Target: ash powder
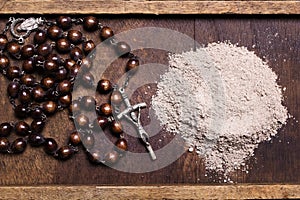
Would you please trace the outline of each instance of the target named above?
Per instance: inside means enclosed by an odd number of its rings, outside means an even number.
[[[190,152],[194,148],[199,156],[205,159],[205,164],[207,171],[213,171],[225,177],[224,181],[230,180],[229,174],[238,168],[247,172],[246,161],[252,156],[259,143],[268,140],[277,134],[277,130],[285,124],[289,116],[286,107],[282,105],[283,98],[281,88],[276,82],[277,76],[268,65],[250,50],[228,43],[213,43],[193,51],[170,55],[169,62],[169,69],[161,78],[157,85],[158,89],[156,94],[152,99],[152,107],[161,123],[168,131],[179,134],[184,138]]]

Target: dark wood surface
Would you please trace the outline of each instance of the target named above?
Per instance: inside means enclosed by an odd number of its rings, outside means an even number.
[[[300,140],[299,125],[296,121],[300,116],[298,101],[300,101],[299,70],[300,22],[298,18],[265,17],[231,16],[207,16],[203,17],[191,16],[132,16],[100,16],[104,24],[111,26],[116,34],[133,28],[153,26],[167,28],[181,32],[193,38],[201,44],[229,40],[233,43],[238,43],[254,51],[261,57],[265,57],[269,64],[279,77],[279,83],[287,89],[284,93],[285,99],[284,103],[296,120],[290,119],[287,126],[280,130],[277,136],[270,141],[259,145],[254,157],[249,160],[251,170],[246,174],[238,171],[232,174],[232,179],[241,183],[300,183]],[[0,155],[0,185],[70,184],[131,185],[160,184],[192,184],[215,183],[215,177],[206,176],[203,161],[194,153],[186,153],[169,166],[154,172],[139,174],[132,174],[117,171],[104,166],[96,166],[89,163],[81,150],[73,159],[63,162],[58,161],[44,154],[42,149],[29,148],[21,155]],[[68,118],[67,112],[63,111],[49,119],[43,135],[55,137],[61,145],[65,143],[68,136],[68,130],[74,127]],[[15,120],[12,109],[7,99],[6,92],[7,81],[1,75],[0,82],[1,101],[0,114],[1,122]],[[167,64],[167,53],[153,50],[140,50],[135,53],[142,58],[144,64],[152,62]],[[152,98],[148,97],[155,93],[155,84],[150,91],[146,86],[140,88],[131,99],[134,103],[144,99],[148,104]],[[124,66],[124,60],[119,60],[105,72],[105,77],[115,80],[125,71],[118,66]],[[132,137],[129,142],[132,146],[132,150],[143,149],[140,143]],[[8,16],[4,16],[0,21],[0,28],[2,29],[5,21]],[[158,137],[170,134],[162,132]],[[92,37],[99,42],[96,34]],[[143,95],[146,90],[149,96]],[[144,123],[147,123],[145,117],[143,117]],[[154,148],[158,147],[154,143]]]

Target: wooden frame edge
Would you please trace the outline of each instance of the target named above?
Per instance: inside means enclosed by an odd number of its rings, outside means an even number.
[[[118,199],[204,199],[247,199],[266,198],[270,199],[289,198],[300,198],[300,185],[224,185],[220,186],[216,185],[207,186],[203,185],[199,186],[191,185],[161,186],[73,186],[54,185],[50,186],[4,186],[0,187],[0,199],[42,199],[46,200],[51,199],[111,199],[109,200]]]

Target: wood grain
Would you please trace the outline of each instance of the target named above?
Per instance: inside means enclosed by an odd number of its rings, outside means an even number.
[[[300,14],[300,1],[233,1],[235,0],[227,1],[185,1],[163,0],[158,1],[144,0],[113,0],[109,1],[99,0],[75,0],[71,1],[51,0],[0,0],[0,13],[5,14],[83,14],[159,14]]]
[[[300,198],[300,185],[257,185],[209,186],[187,186],[141,186],[137,187],[133,186],[85,186],[53,186],[31,187],[0,187],[1,193],[0,197],[4,200],[8,199],[12,200],[19,199],[42,199],[46,200],[59,199],[87,199],[85,200],[93,199],[128,200],[139,199],[143,200],[150,199],[157,199],[182,200],[187,199],[191,200],[196,199],[262,199],[260,198],[270,199]]]

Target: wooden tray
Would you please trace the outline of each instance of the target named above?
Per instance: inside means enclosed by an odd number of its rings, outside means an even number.
[[[84,153],[79,153],[71,160],[64,162],[59,162],[47,156],[39,149],[28,148],[25,153],[20,156],[11,156],[1,155],[0,176],[0,199],[40,199],[67,199],[164,199],[235,198],[300,198],[300,149],[299,124],[291,120],[288,125],[278,133],[278,137],[274,138],[271,143],[263,143],[255,152],[255,156],[251,161],[252,169],[248,175],[238,172],[234,174],[235,179],[240,184],[219,184],[204,176],[204,169],[202,160],[194,153],[186,153],[170,166],[154,172],[139,174],[130,174],[121,172],[102,166],[92,166],[86,159]],[[9,1],[0,1],[0,13],[8,15],[1,15],[0,24],[0,30],[4,28],[4,23],[11,14],[130,14],[134,13],[161,14],[217,14],[215,15],[162,15],[158,16],[148,15],[99,15],[103,23],[112,27],[116,33],[140,27],[154,26],[172,29],[186,34],[202,44],[206,44],[210,42],[229,40],[253,50],[261,57],[265,56],[273,70],[278,74],[280,79],[279,83],[287,88],[284,94],[286,98],[285,103],[293,116],[298,120],[300,113],[300,108],[297,103],[300,99],[299,73],[300,21],[297,15],[288,16],[276,15],[218,15],[227,13],[234,14],[300,14],[300,2],[296,1],[145,1],[141,0],[117,1],[68,1],[48,0],[44,1],[30,0],[11,0]],[[72,127],[72,123],[67,118],[67,112],[61,112],[50,120],[46,127],[45,135],[56,137],[62,145],[67,137],[65,127]],[[14,119],[12,110],[7,108],[6,88],[7,82],[1,75],[0,82],[1,101],[0,114],[1,122]],[[137,54],[146,62],[156,62],[167,63],[166,55],[160,52],[152,51],[141,51]],[[148,88],[140,88],[140,92],[132,98],[148,101],[141,93]],[[112,69],[106,76],[116,77],[122,74],[121,70],[117,71]],[[115,65],[124,66],[124,62],[121,61]],[[146,92],[154,95],[155,90]],[[98,39],[96,33],[93,38]]]

